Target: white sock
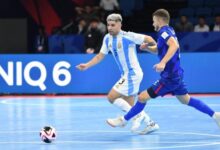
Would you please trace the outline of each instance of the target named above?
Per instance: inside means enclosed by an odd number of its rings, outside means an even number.
[[[212,118],[216,120],[216,113],[214,113],[212,117]]]
[[[212,118],[216,120],[219,119],[220,119],[220,112],[215,112],[212,117]]]
[[[128,112],[131,108],[131,107],[128,102],[121,98],[117,98],[113,103],[113,105],[114,105],[119,108],[123,111]]]
[[[123,111],[127,112],[132,108],[129,104],[128,102],[121,98],[117,98],[113,103],[113,105],[114,105],[119,108]],[[146,111],[142,111],[140,114],[145,116],[144,122],[147,122],[145,123],[150,124],[151,122],[151,120],[148,114],[146,113],[144,112]]]
[[[142,111],[141,114],[142,115],[146,116],[145,117],[144,122],[148,123],[147,124],[147,125],[151,123],[151,120],[148,114],[144,111]]]

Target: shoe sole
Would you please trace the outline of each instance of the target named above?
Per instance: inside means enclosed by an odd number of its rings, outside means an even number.
[[[106,122],[106,123],[112,127],[115,128],[115,126],[111,124],[107,119]]]
[[[159,127],[157,128],[147,132],[140,131],[139,133],[140,135],[144,135],[152,133],[158,131],[160,128]]]
[[[156,129],[148,132],[140,132],[139,135],[144,135],[152,133],[157,131],[158,130],[160,129]]]

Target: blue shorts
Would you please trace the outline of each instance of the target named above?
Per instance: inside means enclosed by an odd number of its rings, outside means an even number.
[[[153,98],[157,96],[163,96],[167,94],[178,95],[184,95],[188,93],[187,89],[182,77],[175,77],[177,78],[168,79],[164,79],[162,78],[154,83],[149,89],[152,89],[149,91],[154,91],[153,92],[153,96],[154,94],[155,96],[151,98]],[[147,92],[150,94],[151,97],[152,93],[152,92],[151,93]]]

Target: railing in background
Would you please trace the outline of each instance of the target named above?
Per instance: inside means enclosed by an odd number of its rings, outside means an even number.
[[[178,37],[182,52],[220,52],[220,33],[218,32],[209,32],[199,33],[191,32],[187,32],[185,33],[177,33],[177,37]],[[81,35],[53,35],[49,37],[49,53],[85,53],[84,44],[85,40],[83,36]],[[152,36],[156,39],[156,33],[146,33]]]
[[[80,35],[53,35],[49,37],[49,53],[74,53],[84,53],[85,49],[84,51],[84,36]]]

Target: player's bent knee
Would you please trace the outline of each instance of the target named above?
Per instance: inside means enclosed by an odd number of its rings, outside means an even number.
[[[180,99],[178,98],[181,104],[188,105],[189,101],[185,99]]]
[[[141,103],[145,102],[145,97],[141,95],[138,96],[138,101],[143,102]]]
[[[151,86],[148,90],[147,88],[148,95],[149,93],[150,98],[156,98],[158,96],[154,91],[152,87]]]
[[[149,93],[148,95],[147,91],[146,91],[142,92],[142,93],[138,95],[138,100],[143,103],[149,100],[150,98]]]
[[[112,94],[108,94],[107,97],[107,98],[110,103],[114,103],[115,98],[114,97]]]

